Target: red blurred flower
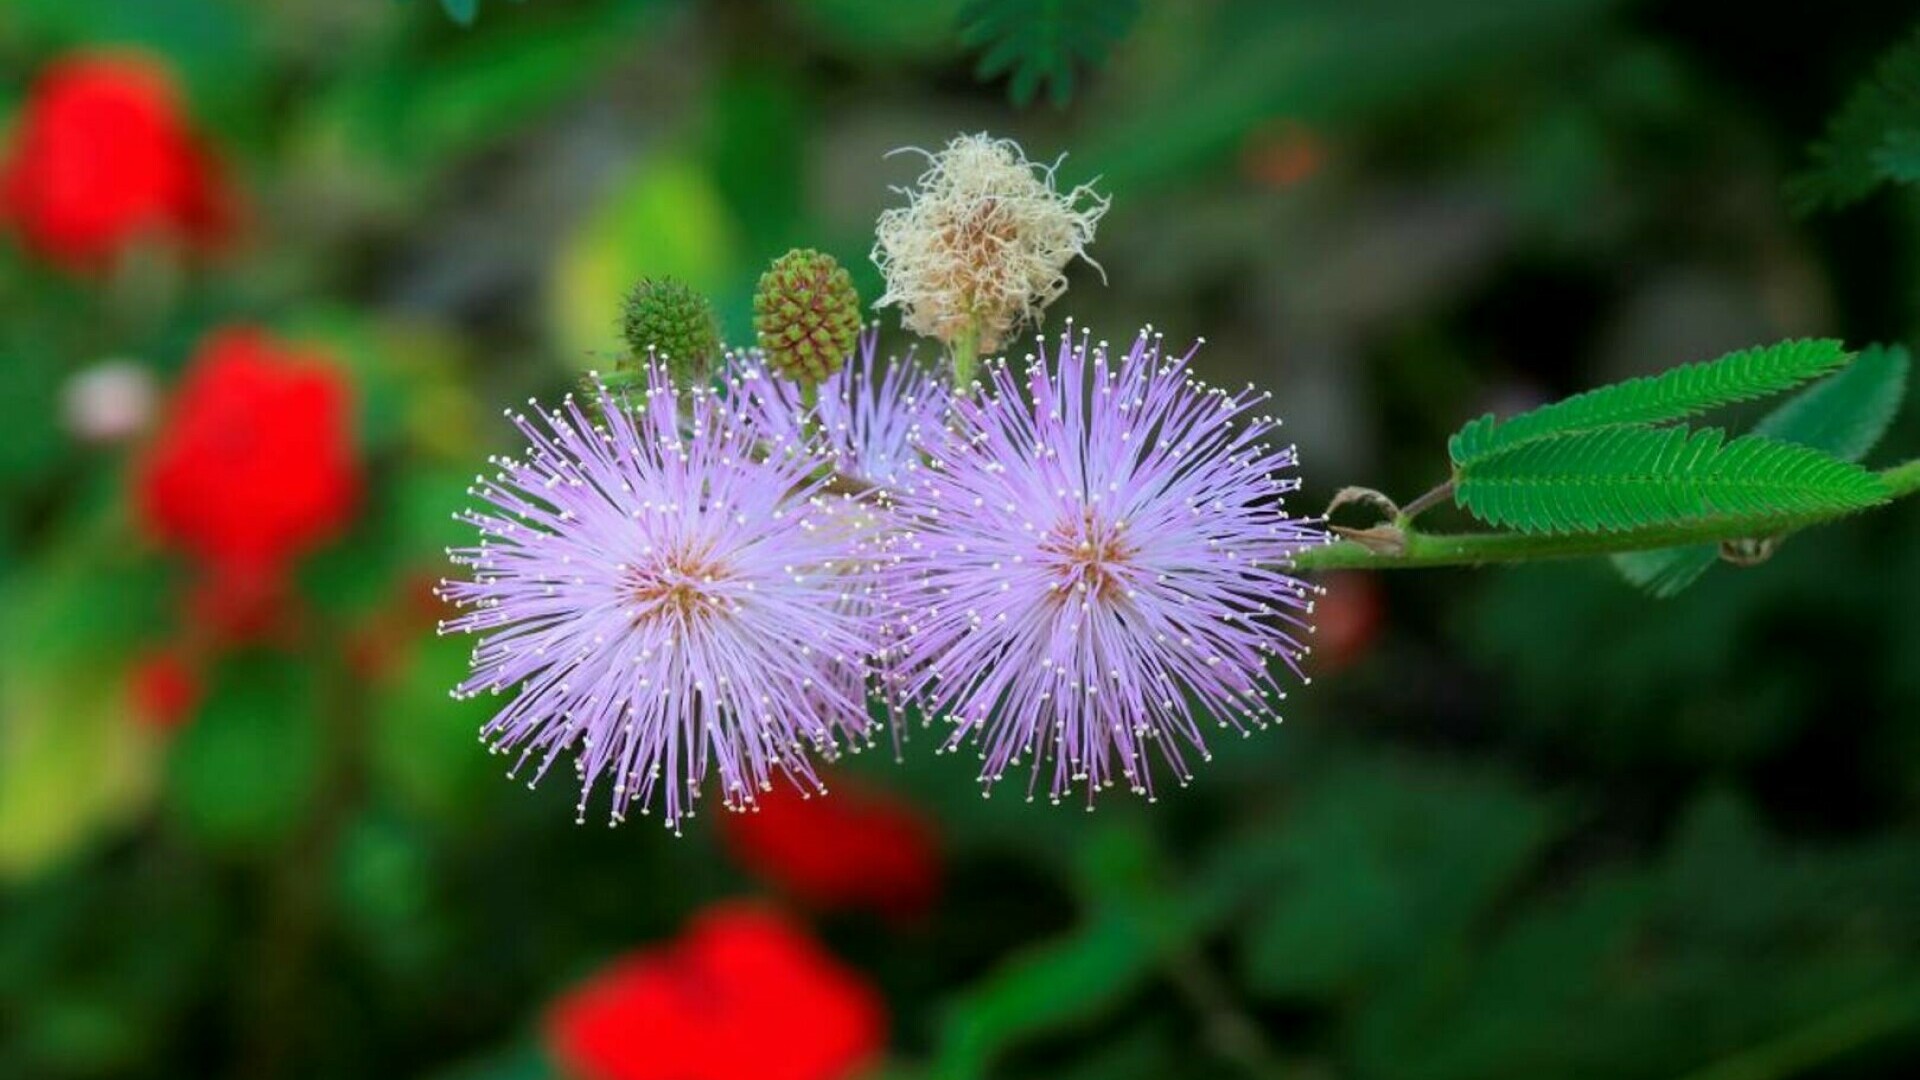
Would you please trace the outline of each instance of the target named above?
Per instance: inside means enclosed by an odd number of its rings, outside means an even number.
[[[181,654],[168,650],[158,650],[142,657],[135,664],[130,677],[128,690],[135,718],[147,727],[169,732],[189,719],[200,703],[202,690],[200,676]]]
[[[1313,130],[1297,122],[1283,119],[1270,122],[1254,130],[1243,145],[1241,157],[1242,172],[1250,179],[1276,189],[1290,188],[1309,179],[1322,169],[1327,157],[1327,148]]]
[[[1314,621],[1315,629],[1313,667],[1316,672],[1329,674],[1345,668],[1358,661],[1377,639],[1383,623],[1383,592],[1374,574],[1358,571],[1343,571],[1327,575],[1322,582],[1325,592],[1315,603]]]
[[[232,228],[232,199],[182,112],[171,77],[158,63],[136,56],[81,54],[54,63],[38,78],[20,115],[15,137],[0,174],[0,216],[10,220],[28,245],[52,261],[76,270],[98,270],[137,238],[158,234],[203,250],[220,242]]]
[[[866,908],[904,917],[924,911],[937,895],[940,873],[936,836],[930,823],[905,802],[838,783],[832,795],[809,797],[785,788],[761,795],[756,810],[723,816],[722,834],[735,859],[754,873],[779,885],[799,900],[821,908]]]
[[[361,477],[353,453],[349,419],[350,387],[321,357],[289,347],[252,328],[233,328],[216,332],[204,341],[190,365],[163,426],[137,474],[137,501],[144,524],[157,539],[185,550],[201,562],[209,575],[192,601],[195,614],[212,625],[244,632],[276,606],[291,561],[343,530],[357,497]]]
[[[581,1080],[845,1080],[882,1050],[886,1023],[882,1001],[870,986],[841,965],[803,931],[775,913],[750,907],[723,904],[699,916],[675,943],[618,961],[553,1004],[544,1024],[547,1046],[568,1074]]]

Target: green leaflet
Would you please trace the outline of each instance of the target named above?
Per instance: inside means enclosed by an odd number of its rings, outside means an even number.
[[[1873,163],[1883,176],[1892,181],[1911,184],[1920,183],[1920,128],[1890,133],[1873,156]]]
[[[1734,352],[1713,361],[1680,366],[1657,375],[1633,379],[1592,390],[1500,422],[1489,413],[1467,424],[1449,441],[1449,453],[1455,465],[1461,469],[1536,439],[1625,425],[1659,424],[1680,420],[1710,409],[1777,393],[1842,366],[1852,357],[1839,342],[1828,338],[1789,341]]]
[[[1620,553],[1612,556],[1611,560],[1617,572],[1630,583],[1661,599],[1670,598],[1687,588],[1718,561],[1720,548],[1712,543],[1682,547]]]
[[[1787,400],[1755,426],[1752,433],[1820,450],[1847,461],[1860,462],[1886,432],[1903,400],[1910,363],[1909,353],[1903,346],[1868,346],[1851,367]]]
[[[1063,935],[1035,944],[1002,962],[949,1005],[939,1031],[931,1073],[943,1080],[967,1080],[1002,1075],[996,1060],[1017,1045],[1056,1030],[1097,1021],[1149,983],[1170,957],[1202,936],[1225,913],[1224,906],[1184,895],[1152,840],[1136,827],[1112,826],[1085,836],[1075,859],[1086,908],[1080,920]]]
[[[1850,367],[1789,399],[1757,424],[1753,434],[1824,451],[1846,461],[1860,461],[1876,445],[1891,423],[1903,398],[1911,360],[1905,348],[1896,346],[1869,346]],[[1688,546],[1614,555],[1613,566],[1631,583],[1662,599],[1682,591],[1718,561],[1718,549],[1712,545]]]
[[[1885,500],[1885,487],[1872,473],[1824,453],[1754,435],[1727,441],[1718,429],[1619,427],[1530,440],[1461,468],[1456,481],[1456,503],[1487,523],[1532,533],[1618,532],[1718,519],[1751,519],[1756,535],[1778,530],[1783,519],[1866,508]]]
[[[1132,27],[1140,12],[1140,0],[973,0],[960,14],[962,42],[970,47],[983,47],[977,74],[984,80],[1008,73],[1010,96],[1016,105],[1025,106],[1033,101],[1043,83],[1048,85],[1050,98],[1056,106],[1063,106],[1070,100],[1078,67],[1099,65]]]
[[[940,1031],[935,1057],[940,1077],[960,1080],[991,1075],[992,1061],[1007,1047],[1052,1028],[1090,1022],[1151,980],[1158,957],[1157,944],[1141,932],[1139,922],[1120,910],[1109,909],[1094,913],[1063,936],[1034,946],[1001,964],[950,1008]]]
[[[1831,117],[1821,139],[1809,149],[1810,166],[1788,183],[1788,196],[1801,212],[1841,207],[1866,197],[1887,181],[1911,183],[1920,178],[1920,36],[1913,36],[1881,57],[1871,76],[1857,87],[1840,110]]]

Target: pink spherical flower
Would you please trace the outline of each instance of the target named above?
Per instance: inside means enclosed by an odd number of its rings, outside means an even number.
[[[829,494],[814,455],[794,452],[739,424],[714,395],[698,391],[683,399],[659,368],[634,398],[602,389],[595,400],[513,419],[530,444],[525,459],[494,459],[500,471],[473,489],[488,507],[462,516],[480,530],[480,544],[450,553],[471,570],[471,579],[443,583],[442,594],[468,610],[442,629],[477,634],[471,673],[456,694],[517,692],[482,733],[496,748],[534,762],[536,781],[559,757],[572,753],[582,782],[581,815],[596,783],[611,780],[613,822],[658,800],[669,828],[691,814],[706,774],[717,771],[725,806],[747,808],[778,771],[797,784],[820,789],[809,754],[832,755],[840,741],[871,738],[863,675],[876,632],[872,605],[852,601],[873,584],[864,533],[848,524],[858,507],[849,496]]]
[[[895,550],[897,599],[910,613],[899,669],[907,674],[906,692],[931,716],[952,722],[947,749],[977,740],[988,789],[1016,767],[1028,770],[1028,797],[1042,787],[1054,798],[1085,782],[1088,798],[1117,782],[1151,797],[1155,757],[1185,784],[1192,754],[1205,760],[1204,722],[1247,732],[1276,716],[1276,666],[1298,673],[1311,589],[1288,572],[1292,555],[1326,539],[1317,522],[1290,516],[1284,497],[1296,488],[1294,447],[1271,444],[1276,422],[1254,414],[1266,395],[1210,389],[1195,379],[1186,357],[1163,355],[1158,336],[1144,333],[1120,355],[1068,332],[1051,361],[989,367],[981,395],[954,401],[954,422],[918,479],[894,497],[913,534]]]

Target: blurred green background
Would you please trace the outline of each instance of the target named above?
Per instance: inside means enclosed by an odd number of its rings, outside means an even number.
[[[529,794],[475,740],[489,703],[449,701],[467,643],[435,638],[430,596],[472,472],[516,445],[501,406],[559,392],[614,352],[618,295],[640,274],[674,274],[711,293],[738,341],[763,262],[796,243],[835,252],[872,298],[871,225],[920,163],[887,151],[990,129],[1115,198],[1086,266],[1053,312],[1116,339],[1149,322],[1178,342],[1204,335],[1203,374],[1269,386],[1305,461],[1305,508],[1356,482],[1411,497],[1445,476],[1444,436],[1470,416],[1796,334],[1912,344],[1920,324],[1920,209],[1910,188],[1799,216],[1784,186],[1847,93],[1920,19],[1911,5],[1544,0],[931,0],[485,0],[9,0],[0,7],[0,131],[17,130],[40,72],[75,53],[130,49],[165,67],[238,209],[231,241],[203,256],[145,244],[79,272],[6,237],[0,262],[0,1077],[413,1077],[512,1080],[567,1076],[542,1030],[550,1004],[615,958],[659,946],[715,901],[756,895],[791,912],[887,1002],[889,1038],[873,1078],[1859,1078],[1920,1072],[1920,516],[1909,505],[1796,539],[1758,570],[1719,569],[1677,600],[1645,599],[1597,564],[1330,579],[1314,669],[1280,729],[1220,746],[1193,786],[1150,807],[1111,797],[1095,813],[979,797],[967,759],[862,754],[838,774],[925,823],[939,871],[932,898],[898,919],[797,897],[704,814],[677,840],[651,824],[575,827],[566,777]],[[142,659],[191,636],[193,566],[141,529],[129,489],[178,377],[206,333],[241,322],[323,354],[349,379],[363,488],[348,529],[299,561],[292,633],[193,648],[193,702],[159,724],[138,692]],[[90,436],[76,380],[109,360],[151,375],[160,402],[118,438]],[[1920,419],[1909,406],[1888,436],[1889,460],[1920,452]],[[883,312],[887,348],[913,344]]]

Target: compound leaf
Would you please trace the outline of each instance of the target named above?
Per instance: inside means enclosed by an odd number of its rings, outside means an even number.
[[[1849,367],[1787,400],[1754,427],[1754,434],[1820,450],[1846,461],[1861,461],[1885,433],[1903,399],[1911,359],[1901,346],[1870,346]],[[1660,598],[1672,597],[1690,585],[1718,561],[1718,548],[1712,544],[1616,554],[1612,563],[1626,580]]]
[[[960,13],[961,37],[965,45],[983,49],[977,70],[983,80],[1007,74],[1010,94],[1017,106],[1030,104],[1044,83],[1054,104],[1061,107],[1070,99],[1078,68],[1100,65],[1117,43],[1129,32],[1140,11],[1140,0],[974,0]]]
[[[1819,451],[1753,435],[1727,441],[1718,429],[1619,427],[1530,440],[1462,467],[1456,482],[1456,503],[1487,523],[1533,533],[1619,532],[1718,519],[1751,524],[1756,535],[1777,531],[1799,517],[1862,509],[1885,500],[1885,487],[1872,473]]]
[[[1810,166],[1788,184],[1788,196],[1802,212],[1841,207],[1861,200],[1889,181],[1910,183],[1920,180],[1920,36],[1915,36],[1883,55],[1871,75],[1858,86],[1841,109],[1830,120],[1821,139],[1809,149]]]

